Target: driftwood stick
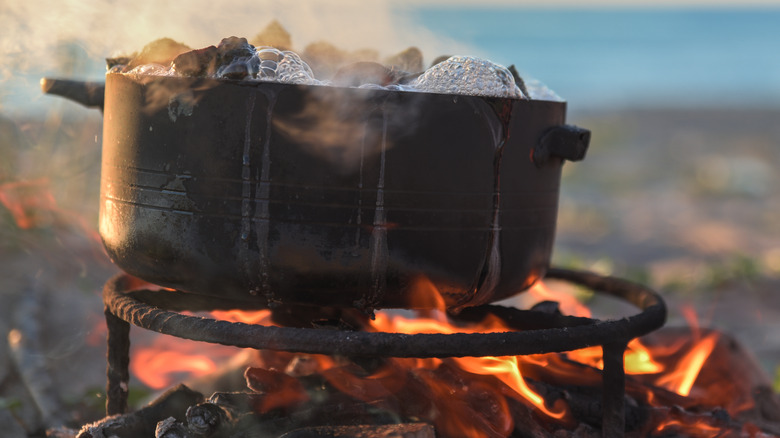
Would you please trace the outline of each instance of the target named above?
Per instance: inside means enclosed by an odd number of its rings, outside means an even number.
[[[203,396],[184,385],[179,385],[168,390],[154,401],[145,407],[132,413],[107,417],[95,423],[85,425],[81,430],[77,438],[106,438],[114,436],[118,438],[154,437],[158,422],[171,417],[178,421],[184,421],[186,411],[190,406],[195,405],[203,401]]]

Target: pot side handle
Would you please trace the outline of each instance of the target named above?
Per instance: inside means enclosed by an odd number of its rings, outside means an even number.
[[[559,125],[551,128],[544,132],[532,152],[532,160],[537,167],[542,167],[552,155],[571,161],[580,161],[585,157],[590,141],[591,133],[589,130],[572,125]]]
[[[104,106],[105,86],[104,82],[89,82],[64,79],[46,78],[42,78],[40,82],[41,88],[44,93],[64,97],[81,104],[89,108],[98,108],[102,111]]]

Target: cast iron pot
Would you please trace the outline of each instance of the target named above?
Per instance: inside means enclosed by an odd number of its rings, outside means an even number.
[[[451,309],[499,300],[521,292],[543,276],[549,264],[554,237],[562,159],[581,160],[589,143],[589,132],[564,124],[566,105],[562,102],[207,79],[107,74],[105,86],[104,125],[99,232],[110,257],[122,270],[155,284],[196,293],[241,300],[267,300],[269,306],[284,304],[357,307],[368,310],[384,307],[423,307],[432,305],[427,293],[436,286]],[[100,106],[102,87],[48,79],[46,91]]]

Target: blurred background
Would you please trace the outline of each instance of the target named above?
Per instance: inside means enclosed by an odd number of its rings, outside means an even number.
[[[591,148],[584,162],[565,165],[554,264],[638,279],[662,292],[670,304],[670,324],[679,324],[686,318],[731,334],[754,352],[769,375],[777,375],[780,355],[780,154],[780,2],[617,2],[445,1],[426,0],[307,2],[238,1],[225,6],[212,2],[65,0],[53,5],[39,0],[6,0],[0,6],[0,168],[0,427],[20,433],[60,424],[102,404],[104,338],[99,288],[115,270],[103,253],[96,233],[102,124],[101,113],[40,92],[39,79],[45,76],[100,80],[105,72],[105,57],[137,51],[155,38],[170,37],[197,49],[231,35],[253,37],[275,18],[291,33],[293,50],[323,40],[345,50],[370,48],[388,56],[414,45],[422,50],[426,65],[440,55],[474,55],[517,67],[522,75],[540,80],[569,102],[569,122],[592,130]],[[83,376],[73,379],[74,364]],[[30,403],[41,392],[51,395]]]

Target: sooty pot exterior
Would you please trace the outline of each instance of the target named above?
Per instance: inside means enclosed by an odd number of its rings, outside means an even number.
[[[566,103],[367,89],[231,81],[197,78],[149,77],[109,74],[106,83],[99,231],[113,262],[130,274],[160,285],[197,293],[246,300],[266,300],[271,307],[278,303],[365,308],[429,306],[428,292],[435,286],[451,308],[492,302],[523,291],[544,274],[549,264],[555,229],[562,159],[546,150],[545,160],[533,159],[546,132],[564,124]]]

